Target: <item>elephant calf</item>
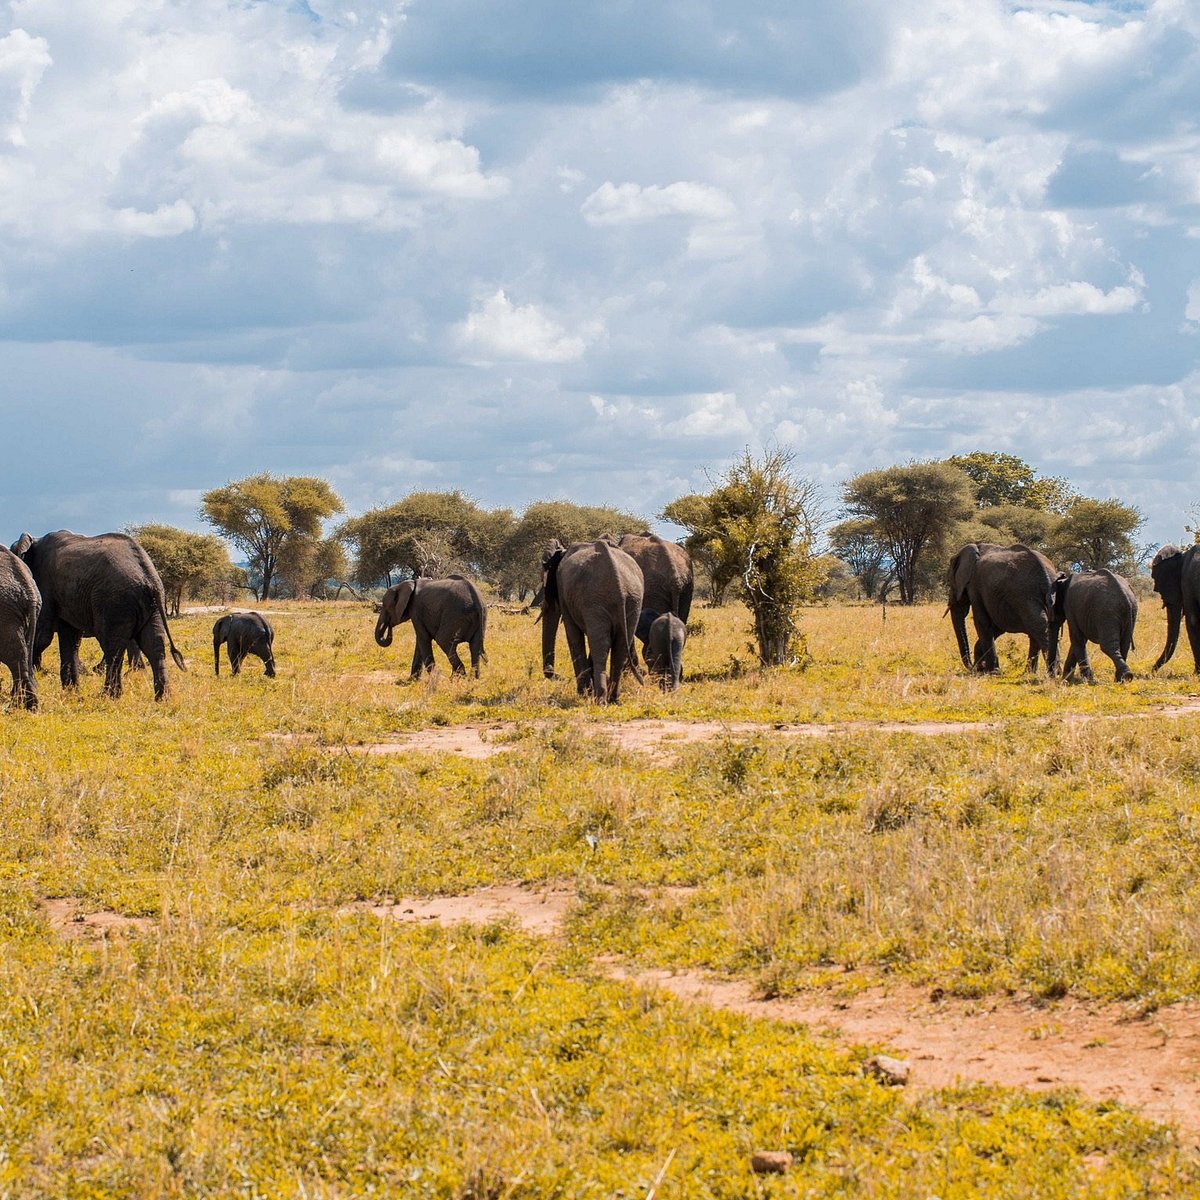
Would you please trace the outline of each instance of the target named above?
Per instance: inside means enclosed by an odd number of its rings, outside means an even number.
[[[1092,572],[1066,573],[1058,575],[1054,588],[1054,616],[1059,628],[1065,622],[1069,633],[1069,651],[1063,670],[1063,679],[1070,679],[1077,665],[1085,680],[1095,682],[1088,658],[1088,641],[1099,643],[1102,651],[1114,662],[1116,680],[1121,683],[1134,678],[1126,659],[1133,645],[1133,634],[1138,608],[1137,601],[1127,581],[1108,569]]]
[[[273,678],[276,674],[273,653],[273,642],[274,632],[270,623],[258,612],[251,611],[224,615],[216,621],[213,628],[214,673],[219,676],[220,646],[225,643],[233,676],[239,674],[242,662],[250,654],[257,656],[265,663],[265,675]]]
[[[658,678],[663,690],[677,691],[682,681],[682,654],[687,636],[686,624],[672,613],[659,614],[649,609],[643,609],[640,615],[636,635],[643,644],[643,655],[649,672]]]

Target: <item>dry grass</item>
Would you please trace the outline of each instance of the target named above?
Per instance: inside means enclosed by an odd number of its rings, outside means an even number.
[[[839,963],[843,984],[893,971],[969,995],[1012,989],[1129,998],[1147,1005],[1200,993],[1198,719],[1148,716],[1197,688],[1180,661],[1163,678],[1089,688],[1022,679],[1015,642],[999,679],[964,677],[939,610],[815,609],[805,615],[812,662],[765,675],[751,669],[740,610],[702,610],[687,656],[688,684],[675,698],[631,685],[617,710],[599,709],[540,677],[538,627],[521,614],[494,613],[485,678],[404,683],[410,643],[377,649],[368,608],[289,604],[275,619],[280,678],[211,676],[210,613],[173,624],[193,664],[161,706],[137,677],[119,703],[105,701],[92,677],[71,697],[44,677],[42,712],[0,717],[0,928],[0,1039],[7,1093],[0,1109],[0,1181],[12,1196],[547,1196],[641,1196],[674,1150],[660,1196],[827,1195],[1177,1195],[1195,1187],[1194,1165],[1162,1130],[1066,1096],[1030,1097],[978,1090],[913,1102],[859,1075],[862,1056],[765,1024],[689,1010],[595,979],[595,954],[742,974],[773,994],[816,985]],[[571,882],[582,897],[563,946],[546,947],[499,926],[478,932],[402,928],[335,910],[353,900],[462,891],[503,880]],[[410,729],[501,721],[513,752],[484,761],[350,754],[345,747]],[[622,752],[597,735],[606,723],[644,716],[763,722],[760,736],[721,737],[670,756]],[[774,721],[997,721],[994,731],[934,738],[862,730],[820,741],[780,743]],[[102,940],[61,938],[40,914],[48,896],[154,921]],[[747,1157],[758,1146],[791,1148],[800,1164],[779,1182],[753,1179]],[[1145,611],[1133,667],[1144,670],[1163,637],[1160,613]],[[669,884],[696,888],[644,902]]]

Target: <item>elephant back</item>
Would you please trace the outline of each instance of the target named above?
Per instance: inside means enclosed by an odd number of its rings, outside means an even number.
[[[620,549],[632,557],[641,570],[644,582],[643,605],[660,613],[672,613],[687,622],[694,588],[694,572],[690,555],[684,547],[646,531],[637,534],[623,534],[618,543]]]

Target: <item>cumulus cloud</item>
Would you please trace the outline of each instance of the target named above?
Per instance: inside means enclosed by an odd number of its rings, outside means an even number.
[[[734,207],[730,199],[718,189],[694,182],[678,182],[663,186],[653,185],[644,187],[634,183],[615,184],[606,182],[587,197],[581,208],[584,219],[591,225],[617,225],[646,221],[666,216],[682,216],[705,220],[720,220],[733,215]]]
[[[354,506],[383,502],[417,484],[466,487],[485,501],[515,505],[552,493],[653,511],[746,445],[781,440],[830,488],[867,466],[982,447],[1009,450],[1091,492],[1123,494],[1161,524],[1192,501],[1186,463],[1194,453],[1200,288],[1195,267],[1200,170],[1200,25],[1184,1],[849,0],[836,6],[672,0],[657,5],[539,0],[436,0],[230,4],[223,0],[100,5],[24,0],[0,13],[0,407],[13,422],[36,407],[62,431],[64,458],[80,465],[61,496],[24,470],[6,479],[3,504],[47,528],[93,513],[109,528],[154,515],[191,521],[186,496],[221,479],[265,468],[330,474]],[[621,436],[627,461],[605,466],[578,447],[595,436]],[[89,464],[121,459],[140,479],[127,487]]]
[[[514,305],[502,289],[481,301],[458,328],[458,341],[472,361],[494,362],[569,363],[583,357],[587,344],[584,337],[570,334],[535,305]]]

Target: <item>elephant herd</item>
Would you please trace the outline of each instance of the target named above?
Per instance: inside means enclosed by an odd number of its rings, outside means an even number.
[[[12,675],[13,702],[36,708],[35,667],[57,633],[61,682],[66,688],[78,684],[80,640],[93,635],[101,643],[106,694],[120,696],[124,661],[149,662],[157,700],[167,693],[167,653],[182,670],[185,661],[171,638],[161,580],[147,553],[129,535],[112,533],[89,538],[61,530],[36,539],[25,533],[8,549],[0,548],[0,658]],[[634,642],[641,641],[644,665],[664,688],[679,688],[694,583],[691,559],[682,547],[645,532],[572,544],[550,543],[542,558],[542,665],[546,678],[554,677],[557,631],[563,625],[578,691],[604,703],[617,702],[624,670],[643,680]],[[951,558],[948,576],[948,608],[962,662],[968,670],[997,671],[996,637],[1005,633],[1024,634],[1029,640],[1028,667],[1036,671],[1040,656],[1052,675],[1059,667],[1059,636],[1065,625],[1070,643],[1062,674],[1093,680],[1087,645],[1095,642],[1113,662],[1118,682],[1133,678],[1128,663],[1138,606],[1128,582],[1110,570],[1059,574],[1045,556],[1028,547],[970,543]],[[395,625],[411,620],[415,636],[411,676],[434,669],[433,645],[443,650],[455,674],[466,674],[456,647],[467,644],[475,676],[485,661],[486,605],[476,584],[460,575],[443,579],[412,579],[389,589],[381,602],[374,635],[379,646],[390,646]],[[1150,575],[1168,613],[1167,641],[1153,669],[1164,666],[1176,649],[1181,622],[1185,620],[1197,674],[1200,670],[1200,547],[1164,546],[1154,557]],[[267,676],[275,676],[272,625],[259,613],[222,615],[213,627],[214,671],[220,674],[219,651],[224,644],[235,676],[248,654],[263,659]],[[972,651],[965,626],[969,613],[977,635]]]
[[[968,670],[993,671],[1000,669],[994,641],[1002,633],[1023,634],[1029,638],[1028,669],[1035,672],[1041,655],[1051,675],[1059,669],[1059,637],[1065,625],[1070,643],[1062,675],[1069,680],[1077,668],[1087,681],[1094,681],[1088,655],[1088,643],[1096,643],[1113,663],[1118,683],[1134,678],[1128,662],[1139,607],[1127,580],[1108,569],[1059,574],[1045,556],[1021,544],[1006,547],[985,543],[969,543],[952,556],[948,576],[948,606],[962,662]],[[1174,655],[1182,617],[1186,621],[1197,674],[1200,669],[1200,546],[1183,550],[1167,544],[1155,556],[1150,567],[1153,585],[1168,612],[1167,642],[1153,667],[1156,672]],[[971,613],[977,637],[972,655],[966,630],[966,614]]]
[[[167,653],[181,670],[186,665],[170,634],[162,582],[146,551],[130,536],[116,532],[87,538],[61,529],[37,539],[25,532],[9,549],[0,548],[0,659],[13,675],[12,700],[32,710],[38,706],[35,668],[56,634],[59,641],[60,677],[63,687],[77,686],[80,670],[79,647],[83,637],[97,637],[103,652],[104,692],[119,698],[126,657],[134,667],[144,659],[150,665],[156,700],[167,695]],[[219,618],[214,627],[214,668],[219,673],[219,648],[225,645],[235,675],[247,653],[262,657],[268,675],[274,675],[273,630],[259,613],[239,613]]]
[[[633,639],[641,639],[646,666],[666,687],[677,689],[682,679],[682,655],[694,584],[690,555],[681,547],[645,532],[564,546],[556,540],[547,547],[542,559],[542,667],[546,678],[554,677],[557,631],[562,624],[571,657],[572,668],[580,695],[591,691],[598,703],[616,702],[626,666],[642,682]],[[485,655],[486,607],[476,584],[458,575],[439,580],[415,579],[389,588],[381,603],[374,636],[379,646],[390,646],[395,625],[411,620],[415,639],[411,677],[433,668],[433,644],[444,652],[455,674],[466,673],[456,646],[467,643],[475,676]]]

